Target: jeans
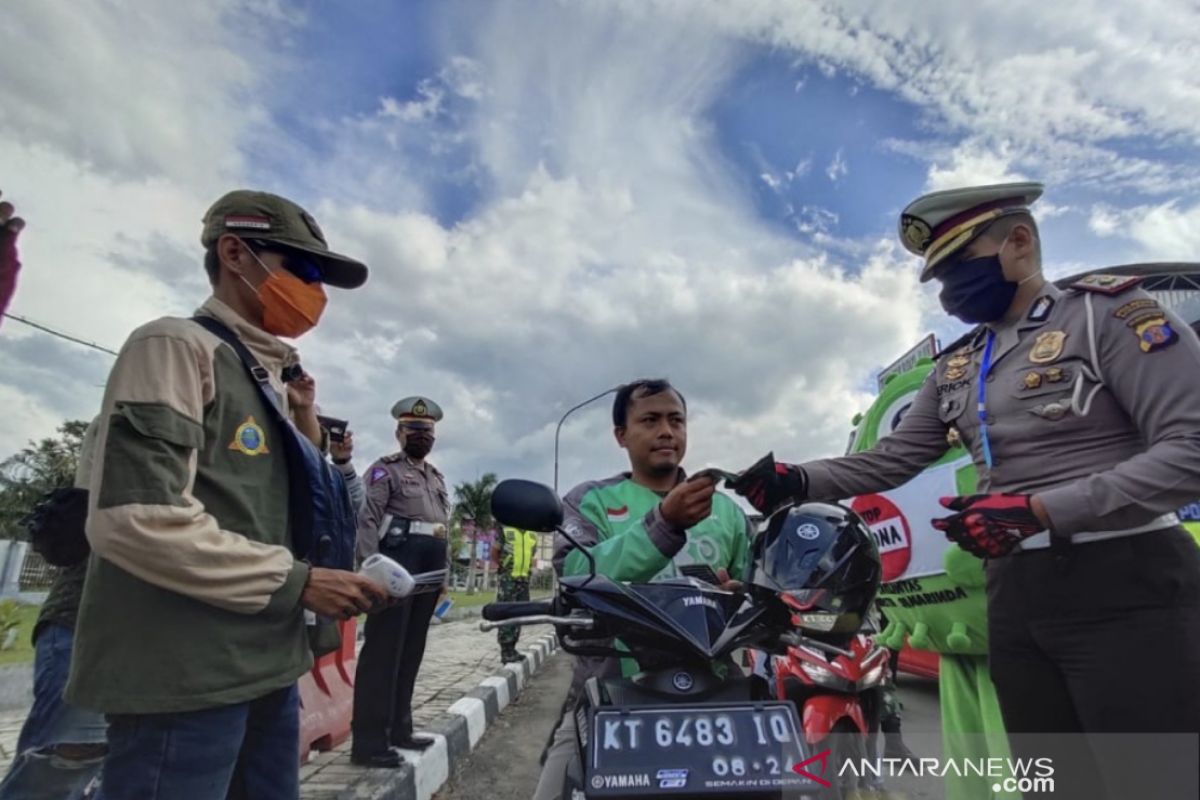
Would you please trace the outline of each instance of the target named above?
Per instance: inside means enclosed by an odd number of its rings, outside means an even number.
[[[96,800],[297,800],[299,793],[299,699],[295,684],[248,702],[191,712],[109,716],[109,754],[104,764],[104,779]]]
[[[67,680],[73,644],[73,631],[64,625],[45,623],[38,633],[35,645],[34,678],[34,701],[19,736],[16,757],[0,787],[0,800],[78,800],[98,772],[103,758],[106,726],[103,715],[68,705],[63,699],[63,691]]]

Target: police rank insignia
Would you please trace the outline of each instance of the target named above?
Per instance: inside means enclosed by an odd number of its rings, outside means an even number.
[[[1036,301],[1027,317],[1030,321],[1043,322],[1047,319],[1055,304],[1055,299],[1050,296],[1043,296]]]
[[[1067,334],[1063,331],[1047,331],[1038,335],[1031,350],[1029,358],[1032,363],[1043,364],[1052,362],[1061,355]]]
[[[1117,295],[1137,285],[1141,280],[1141,276],[1121,276],[1102,274],[1091,274],[1071,284],[1071,288],[1109,295]]]
[[[1035,389],[1040,387],[1042,383],[1042,375],[1035,371],[1028,372],[1023,380],[1023,384],[1026,389]]]
[[[248,416],[245,421],[238,426],[228,449],[237,451],[249,456],[255,456],[269,453],[263,428],[257,424],[253,416]]]
[[[1145,320],[1136,326],[1135,331],[1139,340],[1139,346],[1142,351],[1147,353],[1164,348],[1174,343],[1177,339],[1177,335],[1165,318],[1161,316]]]

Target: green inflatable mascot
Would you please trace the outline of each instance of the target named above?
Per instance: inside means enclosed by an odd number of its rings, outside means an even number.
[[[879,545],[884,579],[878,605],[889,622],[879,641],[897,651],[907,642],[912,648],[940,653],[939,688],[944,758],[959,760],[1009,756],[1009,750],[998,702],[988,669],[985,580],[981,561],[950,542],[928,522],[947,513],[937,502],[941,496],[973,494],[977,478],[968,452],[960,446],[953,446],[939,461],[899,489],[854,498],[850,504],[871,528]],[[930,358],[920,358],[911,369],[888,377],[877,399],[866,413],[858,416],[849,452],[866,451],[898,425],[933,365]],[[946,775],[946,800],[984,800],[995,797],[1021,797],[993,793],[992,780],[977,776]]]

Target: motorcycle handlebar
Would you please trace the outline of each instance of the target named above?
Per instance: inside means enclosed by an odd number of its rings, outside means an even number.
[[[485,605],[481,612],[483,619],[490,621],[501,621],[523,617],[536,616],[548,616],[554,614],[555,606],[554,601],[533,601],[531,602],[498,602]]]

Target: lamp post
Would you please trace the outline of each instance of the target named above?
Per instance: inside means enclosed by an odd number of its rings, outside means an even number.
[[[574,406],[566,411],[558,422],[556,429],[554,444],[554,489],[556,496],[559,492],[558,485],[559,463],[559,439],[562,427],[568,416],[587,405],[608,395],[617,392],[622,387],[618,385],[604,391]]]

